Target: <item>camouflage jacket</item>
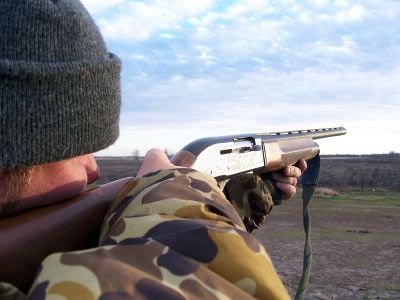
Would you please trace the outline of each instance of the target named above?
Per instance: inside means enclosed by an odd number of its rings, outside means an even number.
[[[44,260],[29,294],[28,299],[220,299],[289,299],[288,294],[276,272],[266,251],[256,238],[247,232],[238,214],[216,184],[199,172],[189,169],[184,168],[156,172],[132,180],[124,187],[109,209],[103,225],[98,248],[75,252],[53,254]]]

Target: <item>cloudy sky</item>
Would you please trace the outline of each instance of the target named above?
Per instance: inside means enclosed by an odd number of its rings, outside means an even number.
[[[348,130],[347,136],[319,141],[323,154],[346,153],[377,153],[400,152],[400,1],[388,0],[306,0],[302,1],[224,0],[219,1],[155,0],[82,0],[100,27],[110,50],[120,56],[123,62],[122,86],[123,98],[121,121],[121,136],[115,145],[99,153],[99,155],[130,155],[135,148],[142,153],[153,147],[168,148],[173,153],[192,140],[201,137],[240,133],[345,126]]]

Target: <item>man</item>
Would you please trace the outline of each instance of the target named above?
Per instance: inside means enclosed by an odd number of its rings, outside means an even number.
[[[266,299],[282,299],[288,296],[265,250],[253,236],[247,233],[240,217],[212,178],[194,170],[174,166],[160,150],[152,149],[147,155],[136,179],[126,182],[119,192],[105,217],[98,248],[76,252],[51,254],[43,263],[27,297],[31,299],[42,299],[59,296],[69,299],[189,299],[220,298],[243,299],[255,297]],[[99,171],[92,153],[111,145],[117,139],[120,102],[120,61],[115,55],[108,53],[100,33],[87,12],[78,0],[5,0],[0,2],[0,167],[0,215],[10,215],[32,208],[59,202],[80,194],[88,184],[98,179]],[[273,175],[287,199],[294,195],[297,179],[307,166],[302,160],[297,167],[293,166]],[[4,283],[0,285],[0,299],[25,299],[23,295],[11,286]]]

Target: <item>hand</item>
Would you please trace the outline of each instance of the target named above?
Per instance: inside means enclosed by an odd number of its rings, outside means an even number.
[[[163,151],[159,149],[153,148],[146,153],[144,160],[136,176],[140,177],[148,173],[153,172],[160,170],[175,169],[182,168],[186,168],[184,167],[175,165],[171,163],[167,156]],[[211,184],[217,185],[217,182],[214,177],[206,173],[202,173],[208,180]]]
[[[293,166],[289,166],[285,167],[282,171],[272,173],[272,177],[276,182],[276,186],[282,191],[284,195],[284,199],[288,199],[294,196],[296,192],[296,187],[298,179],[301,175],[307,168],[307,164],[305,160],[301,159]]]
[[[147,152],[143,162],[137,174],[137,178],[151,172],[155,172],[155,171],[167,169],[178,168],[178,167],[171,163],[168,158],[167,156],[162,150],[158,149],[152,149]]]

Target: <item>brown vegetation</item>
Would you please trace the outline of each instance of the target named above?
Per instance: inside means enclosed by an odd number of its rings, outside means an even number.
[[[143,160],[143,157],[137,157],[131,156],[129,157],[97,157],[96,160],[100,168],[100,173],[101,173],[100,177],[96,182],[96,184],[104,184],[108,182],[114,181],[121,178],[128,177],[135,177],[138,170]]]
[[[400,191],[400,177],[398,176],[400,167],[400,154],[392,154],[353,156],[349,155],[345,156],[326,156],[322,157],[319,185],[325,187],[329,187],[338,189],[351,189],[371,191],[384,190],[389,190]]]
[[[393,153],[384,155],[371,155],[353,156],[355,155],[325,156],[322,157],[319,184],[320,187],[327,187],[336,190],[350,189],[355,190],[378,191],[387,190],[400,191],[400,176],[398,176],[400,168],[400,154]],[[102,184],[124,177],[134,177],[144,157],[136,156],[126,157],[100,157],[96,158],[101,170],[101,177],[97,183]]]
[[[315,197],[336,197],[340,196],[340,193],[338,191],[328,188],[316,188],[315,195]]]

